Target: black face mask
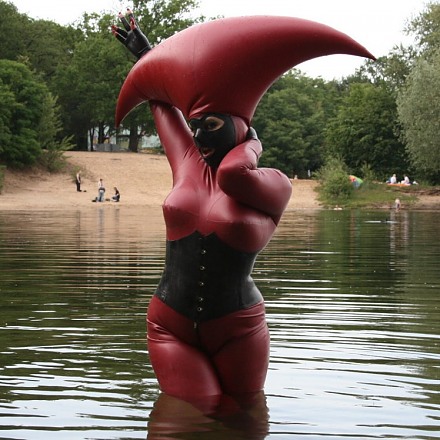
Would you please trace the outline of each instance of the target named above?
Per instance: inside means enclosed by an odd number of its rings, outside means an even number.
[[[199,150],[202,157],[209,166],[217,168],[222,160],[230,150],[236,146],[236,132],[232,118],[229,115],[213,113],[209,113],[198,119],[190,119],[189,126],[193,133],[193,137],[196,145]]]

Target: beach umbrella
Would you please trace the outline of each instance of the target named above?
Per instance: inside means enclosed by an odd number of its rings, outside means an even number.
[[[362,185],[363,181],[362,179],[353,175],[349,175],[349,178],[351,182],[355,188],[359,188]]]

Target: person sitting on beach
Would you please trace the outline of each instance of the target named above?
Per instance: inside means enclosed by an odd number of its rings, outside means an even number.
[[[406,175],[405,175],[403,180],[401,182],[402,184],[407,185],[411,185],[411,183],[409,177]]]
[[[387,181],[388,184],[395,184],[397,183],[397,179],[396,174],[393,174]]]
[[[121,201],[120,200],[120,193],[117,187],[114,187],[115,194],[112,197],[112,201],[117,202]]]

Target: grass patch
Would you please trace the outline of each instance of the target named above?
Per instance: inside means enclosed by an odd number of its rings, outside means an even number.
[[[413,205],[417,200],[417,196],[423,189],[418,186],[400,187],[392,187],[385,184],[366,182],[360,188],[356,189],[351,193],[349,198],[342,199],[327,198],[318,188],[319,199],[326,207],[333,207],[337,206],[347,208],[393,208],[395,205],[395,201],[398,197],[403,205],[408,206]]]
[[[362,186],[353,192],[352,198],[350,201],[350,207],[361,207],[384,208],[391,208],[395,206],[395,201],[398,197],[403,205],[410,206],[417,201],[417,195],[408,191],[403,191],[398,187],[390,187],[385,184],[369,183]]]

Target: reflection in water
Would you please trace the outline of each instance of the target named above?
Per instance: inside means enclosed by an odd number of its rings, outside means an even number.
[[[219,402],[216,396],[209,402],[207,398],[202,401],[189,403],[162,393],[155,403],[149,419],[147,439],[157,439],[161,436],[168,436],[165,438],[194,439],[196,433],[203,433],[203,439],[219,438],[218,433],[224,434],[223,438],[244,439],[250,438],[256,440],[265,439],[269,431],[268,416],[268,410],[264,393],[260,393],[233,398],[223,396]]]
[[[265,393],[247,402],[224,401],[214,410],[174,399],[160,393],[147,355],[145,339],[145,310],[163,268],[164,230],[160,211],[125,208],[111,205],[83,212],[0,213],[0,413],[1,417],[0,438],[35,439],[67,438],[81,439],[160,438],[193,439],[238,439],[289,438],[326,439],[392,438],[439,439],[440,403],[440,311],[438,260],[440,255],[439,230],[436,213],[424,212],[341,211],[291,212],[284,218],[276,236],[257,261],[254,276],[265,297],[272,341],[269,372]]]

